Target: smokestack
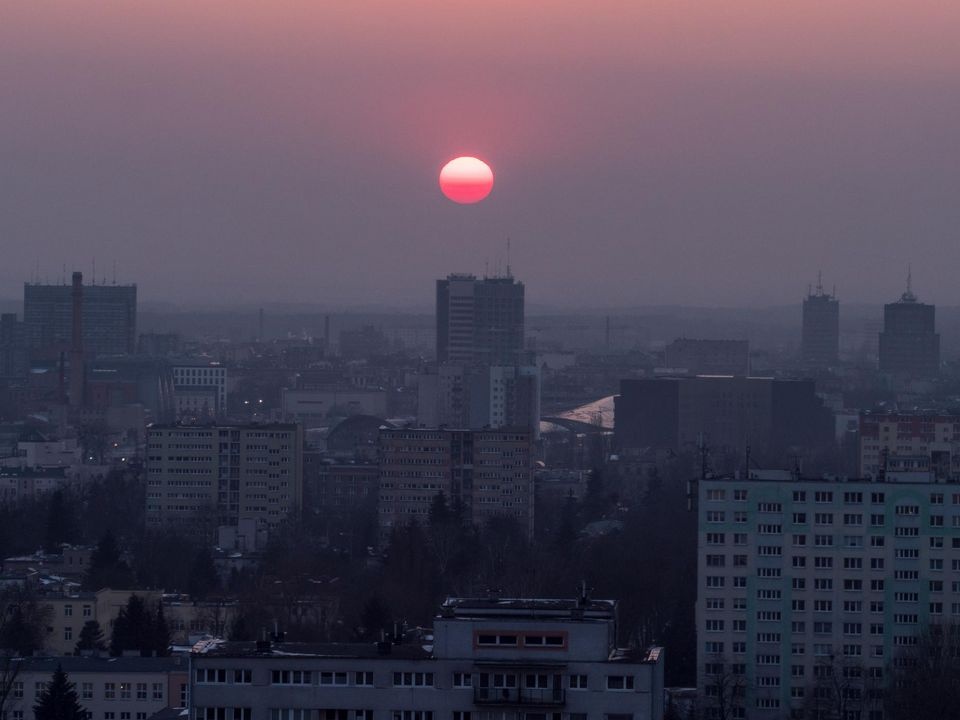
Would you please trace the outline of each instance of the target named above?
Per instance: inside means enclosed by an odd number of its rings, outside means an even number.
[[[72,332],[70,358],[70,405],[79,406],[83,404],[85,379],[82,328],[83,285],[81,272],[72,272]]]
[[[324,349],[327,354],[330,350],[330,317],[327,313],[324,320]]]

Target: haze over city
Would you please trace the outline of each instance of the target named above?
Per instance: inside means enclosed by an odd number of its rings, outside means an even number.
[[[115,262],[121,280],[139,284],[141,301],[212,304],[286,302],[430,307],[429,283],[451,271],[504,268],[509,236],[512,265],[528,286],[528,302],[563,307],[603,307],[659,304],[757,306],[795,303],[821,267],[847,302],[888,302],[902,293],[907,263],[913,263],[916,289],[922,300],[955,306],[960,220],[960,44],[960,5],[942,2],[603,2],[500,2],[198,2],[3,3],[0,12],[0,242],[8,254],[0,271],[0,298],[18,298],[25,278],[59,280],[64,266],[111,279]],[[463,153],[489,161],[498,180],[491,196],[477,206],[458,207],[440,195],[436,175],[444,162]]]

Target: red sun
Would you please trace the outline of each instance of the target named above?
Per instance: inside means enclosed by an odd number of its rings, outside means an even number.
[[[443,193],[448,199],[461,204],[470,204],[479,202],[488,196],[492,189],[494,181],[492,170],[486,163],[474,157],[462,156],[449,161],[442,169],[439,178],[440,187]]]

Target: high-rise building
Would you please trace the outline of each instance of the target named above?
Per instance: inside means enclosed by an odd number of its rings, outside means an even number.
[[[82,346],[85,357],[132,354],[136,345],[136,325],[137,291],[136,285],[93,285],[82,285]],[[24,322],[27,345],[30,349],[46,353],[65,349],[70,346],[73,328],[73,311],[75,287],[67,284],[53,285],[27,282],[24,287]],[[82,281],[82,275],[74,272],[74,277]]]
[[[437,359],[439,363],[502,365],[520,365],[524,344],[524,285],[510,277],[479,278],[469,274],[453,274],[437,282],[436,322],[437,326]]]
[[[176,360],[172,364],[176,410],[178,416],[205,417],[220,417],[227,412],[227,370],[221,363],[201,360]]]
[[[838,362],[839,356],[839,302],[835,295],[824,291],[821,279],[819,275],[816,290],[809,292],[803,303],[802,318],[801,359],[806,363],[818,365],[827,365]]]
[[[726,717],[756,720],[808,717],[884,718],[881,690],[886,684],[886,673],[929,625],[954,622],[960,609],[960,566],[955,558],[960,542],[960,493],[941,483],[808,479],[753,472],[748,479],[719,478],[700,481],[698,491],[698,597],[696,606],[698,687],[708,717],[716,717],[721,703],[726,703]]]
[[[908,274],[907,289],[898,301],[884,305],[884,325],[879,337],[879,368],[881,372],[897,375],[923,378],[938,376],[940,367],[940,337],[935,328],[935,306],[919,302],[911,287],[911,280]]]
[[[300,511],[303,481],[302,465],[303,443],[301,427],[294,424],[256,424],[252,425],[155,425],[148,428],[146,515],[148,526],[173,528],[186,533],[210,538],[218,526],[236,527],[243,521],[253,521],[258,529],[272,530]]]
[[[379,457],[380,476],[378,513],[382,538],[387,538],[392,529],[412,522],[423,523],[428,521],[430,509],[439,493],[443,493],[448,503],[461,506],[465,519],[479,525],[494,517],[512,517],[532,536],[534,519],[533,436],[529,429],[474,430],[405,428],[380,430]]]
[[[5,313],[0,316],[0,377],[20,377],[26,375],[29,367],[26,346],[24,323],[18,321],[16,313]]]

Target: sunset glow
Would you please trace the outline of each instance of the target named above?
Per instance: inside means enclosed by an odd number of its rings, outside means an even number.
[[[439,178],[439,183],[442,191],[448,199],[461,204],[471,204],[479,202],[488,196],[492,189],[494,180],[491,168],[484,162],[474,157],[462,156],[450,161],[442,168]]]

